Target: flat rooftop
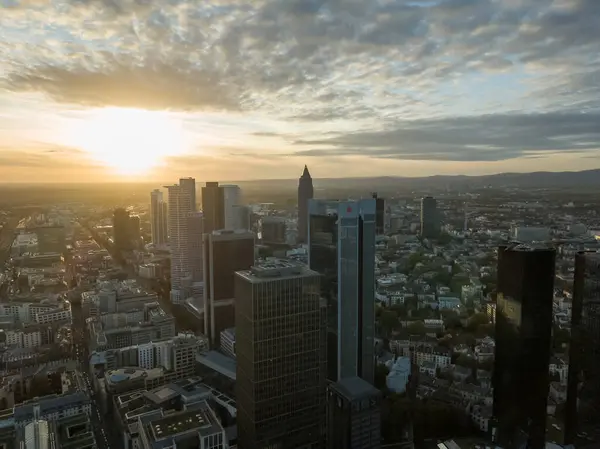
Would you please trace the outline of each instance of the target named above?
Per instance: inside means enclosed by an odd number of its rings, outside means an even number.
[[[380,391],[360,377],[351,377],[349,378],[345,378],[335,383],[331,384],[329,388],[333,389],[351,401],[374,396],[380,394]]]
[[[252,266],[250,270],[238,271],[236,274],[252,283],[268,282],[275,279],[285,279],[301,277],[316,276],[320,275],[316,272],[311,270],[306,266],[297,262],[283,259],[275,259],[273,258]]]

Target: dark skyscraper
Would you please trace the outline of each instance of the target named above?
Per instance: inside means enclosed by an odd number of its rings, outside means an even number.
[[[203,249],[204,253],[204,290],[205,312],[204,316],[205,334],[209,336],[212,345],[218,345],[221,330],[235,326],[235,307],[234,284],[235,272],[249,269],[254,263],[254,234],[243,230],[231,231],[221,230],[204,235]]]
[[[202,186],[202,207],[204,215],[204,232],[209,233],[226,228],[225,227],[225,200],[223,187],[217,182],[207,182],[204,188]]]
[[[425,238],[433,238],[438,236],[440,231],[440,225],[436,199],[432,197],[426,197],[421,199],[421,236]]]
[[[163,245],[168,242],[168,216],[167,205],[163,198],[163,194],[160,190],[156,189],[151,192],[150,214],[151,212],[151,233],[152,243],[157,246]]]
[[[238,448],[243,449],[270,448],[322,448],[325,438],[325,306],[320,297],[319,274],[302,265],[283,260],[275,260],[254,267],[250,270],[236,273],[235,285],[236,307],[236,346],[237,364],[236,397],[238,436]]]
[[[498,253],[498,287],[496,317],[496,351],[493,377],[494,391],[494,417],[497,425],[496,442],[503,447],[519,447],[526,443],[528,449],[544,449],[545,443],[547,397],[549,390],[549,366],[553,317],[553,304],[555,261],[555,249],[516,245],[508,247],[500,247]]]
[[[327,371],[329,380],[335,381],[348,377],[360,377],[372,384],[374,377],[374,352],[375,228],[375,212],[376,206],[374,198],[352,202],[328,202],[315,200],[309,201],[309,266],[323,276],[323,295],[327,301],[328,342]]]
[[[571,338],[566,410],[565,411],[565,444],[573,444],[577,447],[584,447],[590,437],[594,441],[600,441],[600,253],[581,253],[576,256],[572,308]]]
[[[385,231],[385,199],[378,197],[378,195],[375,191],[372,195],[376,202],[376,235],[383,235]]]
[[[121,207],[114,210],[113,219],[113,238],[114,244],[117,250],[121,251],[130,249],[131,244],[130,239],[131,224],[129,212]]]
[[[305,165],[303,173],[299,179],[298,192],[298,241],[302,243],[306,243],[308,236],[308,201],[313,198],[314,195],[313,184],[311,176],[306,165]]]

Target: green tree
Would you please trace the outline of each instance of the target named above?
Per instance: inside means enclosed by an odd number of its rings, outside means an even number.
[[[383,309],[379,318],[381,326],[383,331],[389,334],[389,333],[400,328],[400,325],[396,311],[389,309]]]
[[[453,311],[442,311],[441,313],[445,328],[449,330],[453,329],[462,328],[462,323],[459,316],[457,312]]]
[[[412,321],[407,327],[407,329],[410,335],[423,335],[426,333],[426,329],[425,325],[423,321]]]
[[[390,371],[388,367],[382,364],[377,364],[375,368],[374,381],[375,387],[384,392],[387,390],[386,382],[387,376]]]
[[[487,315],[484,313],[476,313],[469,317],[466,328],[471,332],[475,332],[477,329],[479,325],[487,325],[489,322]]]

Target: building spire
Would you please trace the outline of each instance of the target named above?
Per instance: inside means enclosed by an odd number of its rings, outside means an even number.
[[[307,165],[305,165],[302,176],[300,177],[305,178],[311,178],[311,176],[308,170]]]

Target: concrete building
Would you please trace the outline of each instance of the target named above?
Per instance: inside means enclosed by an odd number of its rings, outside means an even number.
[[[24,449],[36,448],[34,449],[50,448],[65,449],[69,448],[86,449],[95,449],[97,446],[92,425],[88,416],[84,414],[79,414],[71,416],[65,416],[55,420],[45,419],[35,419],[24,426],[19,428],[16,435],[16,440],[20,447]]]
[[[321,447],[324,442],[325,400],[326,321],[325,305],[320,299],[319,274],[301,265],[276,259],[237,273],[235,281],[236,313],[237,361],[236,397],[238,413],[238,448],[243,449],[253,449],[259,447]]]
[[[287,226],[285,218],[281,217],[265,216],[260,219],[259,224],[260,239],[263,244],[286,244],[286,236]]]
[[[203,249],[204,217],[202,212],[194,212],[189,215],[188,220],[189,244],[188,248],[189,274],[192,283],[201,282],[203,281]]]
[[[220,348],[222,352],[230,357],[234,358],[236,357],[235,353],[236,335],[235,328],[228,328],[221,331],[220,336]]]
[[[327,391],[327,449],[345,448],[362,449],[377,449],[381,447],[381,392],[367,382],[358,377],[343,379],[328,386]]]
[[[151,235],[152,243],[156,246],[161,246],[168,243],[168,213],[167,204],[163,198],[163,194],[160,190],[156,189],[151,192],[150,214],[151,216]]]
[[[190,274],[189,255],[189,231],[188,226],[190,213],[194,212],[192,205],[195,198],[195,187],[193,198],[192,196],[191,183],[188,179],[185,185],[177,185],[167,186],[169,207],[168,208],[169,240],[171,252],[171,301],[175,304],[181,304],[185,299],[185,295],[182,291],[182,279]]]
[[[189,199],[190,205],[190,212],[197,212],[196,188],[195,179],[191,177],[185,178],[180,178],[179,183],[180,187],[187,192],[187,195]]]
[[[224,229],[228,230],[245,229],[238,227],[237,207],[241,205],[241,189],[236,185],[222,185],[224,200]]]
[[[211,346],[219,346],[220,331],[235,326],[235,309],[234,280],[236,271],[249,269],[254,264],[254,234],[243,230],[230,231],[222,230],[204,235],[204,306],[205,310],[204,317],[204,333],[210,337]]]
[[[529,243],[537,241],[540,242],[546,242],[551,240],[551,229],[544,227],[535,227],[517,226],[512,228],[511,232],[512,236],[516,241],[525,243]]]

